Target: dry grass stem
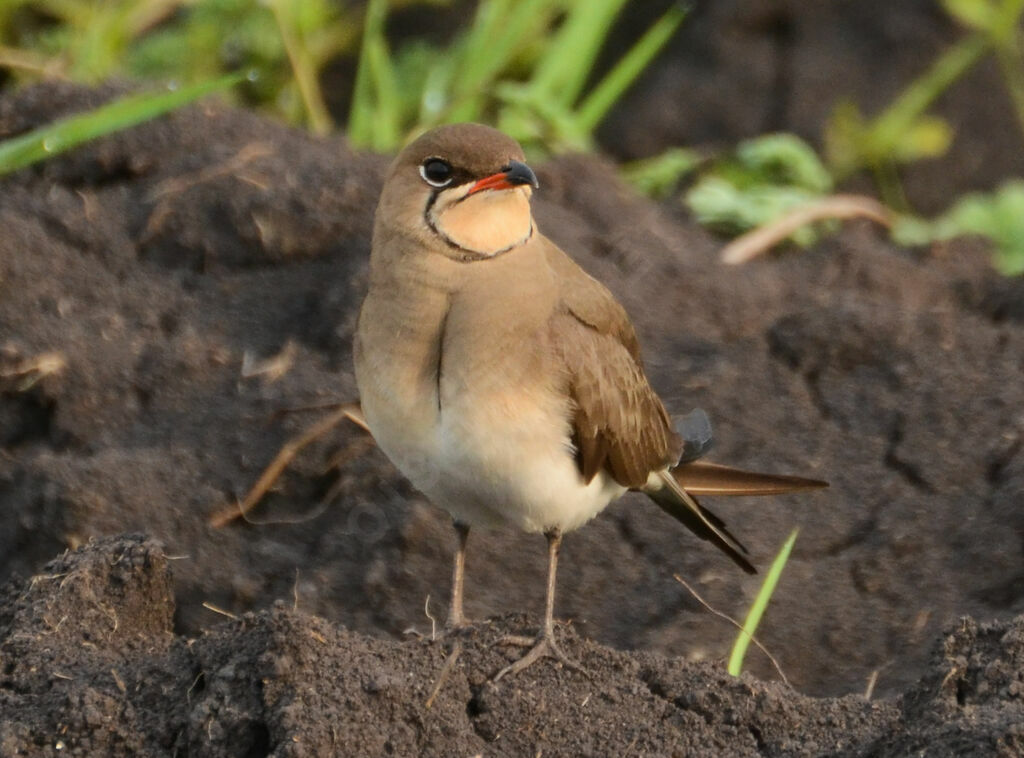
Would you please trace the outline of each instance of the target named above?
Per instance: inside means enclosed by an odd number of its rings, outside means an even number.
[[[874,669],[869,677],[864,695],[865,700],[871,700],[879,677],[879,669]]]
[[[240,618],[231,612],[221,608],[207,601],[204,601],[201,606],[213,612],[227,617],[233,620],[237,620]]]
[[[20,392],[25,392],[40,381],[49,376],[58,374],[66,368],[67,362],[61,353],[54,351],[49,351],[33,357],[18,361],[9,366],[0,366],[0,379],[16,379],[16,389]]]
[[[734,265],[747,262],[764,253],[790,236],[800,228],[814,222],[835,219],[866,218],[886,227],[892,226],[892,213],[883,205],[872,197],[853,195],[834,195],[797,207],[775,220],[738,237],[721,250],[720,259],[724,264]]]

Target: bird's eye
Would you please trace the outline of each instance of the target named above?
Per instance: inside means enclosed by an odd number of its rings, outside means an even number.
[[[420,167],[420,173],[423,179],[430,185],[434,187],[443,187],[447,185],[451,182],[453,173],[451,165],[445,160],[438,158],[428,158]]]

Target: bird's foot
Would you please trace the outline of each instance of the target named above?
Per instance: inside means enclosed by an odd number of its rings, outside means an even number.
[[[532,638],[515,635],[511,635],[501,638],[496,644],[531,648],[522,657],[501,669],[493,678],[491,682],[497,682],[506,676],[518,673],[544,658],[554,659],[566,667],[574,670],[589,678],[591,674],[587,669],[564,653],[555,641],[553,631],[542,632],[537,638]]]

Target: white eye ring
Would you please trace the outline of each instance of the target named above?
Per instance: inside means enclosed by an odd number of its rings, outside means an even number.
[[[432,187],[439,188],[447,186],[452,183],[453,177],[450,165],[444,160],[437,158],[430,158],[423,162],[419,167],[419,172],[423,180]],[[443,180],[432,179],[427,175],[426,170],[427,165],[433,162],[437,162],[445,166],[448,170],[449,174],[447,178]]]

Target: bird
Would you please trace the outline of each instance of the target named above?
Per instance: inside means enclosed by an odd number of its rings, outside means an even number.
[[[387,172],[374,218],[367,291],[358,316],[353,348],[354,368],[363,417],[376,443],[413,486],[452,516],[457,539],[446,629],[454,632],[467,625],[463,607],[465,556],[471,527],[510,526],[547,537],[548,573],[544,622],[528,651],[496,674],[495,681],[549,657],[583,670],[560,649],[555,637],[554,604],[558,555],[563,535],[583,525],[628,490],[640,491],[702,539],[710,541],[749,574],[756,571],[743,544],[695,496],[705,494],[775,494],[828,486],[815,479],[753,473],[700,460],[711,436],[705,414],[687,416],[690,430],[677,428],[646,377],[638,339],[627,313],[610,291],[536,228],[530,201],[539,184],[516,140],[489,126],[465,123],[437,127],[422,134],[400,151]]]

